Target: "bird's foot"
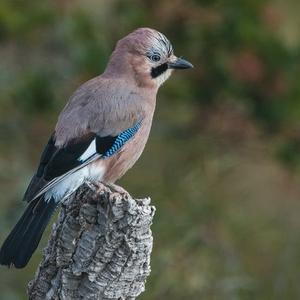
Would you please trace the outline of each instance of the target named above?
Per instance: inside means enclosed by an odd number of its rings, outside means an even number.
[[[111,192],[116,192],[120,194],[125,196],[130,197],[130,195],[125,189],[118,185],[111,183],[106,183],[106,185],[113,191]]]

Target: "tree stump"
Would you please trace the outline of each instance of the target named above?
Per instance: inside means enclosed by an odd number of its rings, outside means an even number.
[[[51,236],[47,246],[44,250],[43,259],[39,266],[34,279],[28,284],[28,291],[29,299],[35,300],[46,299],[97,299],[101,300],[134,299],[145,290],[145,281],[150,272],[150,255],[152,250],[153,240],[150,228],[155,211],[154,207],[150,205],[150,199],[134,199],[124,190],[115,185],[95,184],[88,183],[82,186],[63,203],[57,221],[53,226]]]

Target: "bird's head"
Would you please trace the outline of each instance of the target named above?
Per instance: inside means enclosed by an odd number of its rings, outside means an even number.
[[[147,86],[158,87],[168,79],[174,69],[186,69],[191,68],[194,66],[186,60],[175,56],[170,41],[161,33],[153,29],[147,28],[139,28],[119,41],[112,55],[105,73],[109,73],[113,72],[115,76],[118,74],[122,75],[126,74],[127,77],[131,75],[139,86]]]

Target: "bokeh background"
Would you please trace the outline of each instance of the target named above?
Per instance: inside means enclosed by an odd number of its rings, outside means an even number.
[[[296,0],[151,0],[119,0],[43,1],[1,0],[0,5],[0,236],[1,243],[24,209],[22,195],[37,165],[40,154],[54,126],[58,114],[75,88],[88,79],[101,73],[117,40],[139,26],[154,27],[167,35],[172,42],[177,54],[189,59],[195,66],[193,70],[177,72],[160,90],[151,138],[140,161],[119,183],[137,197],[151,196],[157,211],[152,229],[155,238],[152,259],[152,272],[141,299],[203,299],[207,300],[288,299],[300,299],[300,51],[300,2]],[[19,270],[0,268],[0,300],[26,299],[25,289],[41,258],[41,251],[47,240],[46,233],[39,249],[26,269]]]

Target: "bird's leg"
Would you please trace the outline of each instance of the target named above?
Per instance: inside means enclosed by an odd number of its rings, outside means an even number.
[[[126,196],[129,196],[129,194],[125,189],[120,186],[117,185],[113,183],[104,183],[113,191],[111,192],[116,192]]]

